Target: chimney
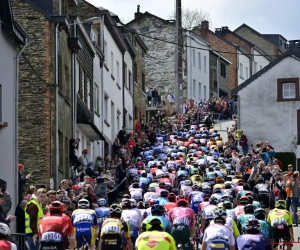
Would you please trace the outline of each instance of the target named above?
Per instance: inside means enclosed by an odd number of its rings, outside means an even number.
[[[206,21],[202,21],[201,24],[201,29],[203,29],[208,30],[209,28],[209,22],[205,20]]]
[[[228,30],[228,26],[224,26],[223,25],[222,30]]]
[[[140,5],[137,5],[137,12],[135,14],[135,18],[137,18],[141,15],[144,14],[140,12]]]

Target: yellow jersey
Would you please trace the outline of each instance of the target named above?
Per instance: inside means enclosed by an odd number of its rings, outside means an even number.
[[[121,235],[124,233],[126,239],[131,239],[129,228],[129,226],[126,222],[116,218],[108,218],[103,222],[100,236],[101,239],[104,235],[113,234],[117,234]]]
[[[137,250],[176,250],[176,245],[173,237],[169,234],[165,232],[156,231],[153,231],[149,232],[144,232],[140,234],[136,241],[136,246]]]
[[[268,216],[267,221],[272,225],[270,226],[279,225],[285,225],[292,226],[293,222],[292,216],[290,212],[286,210],[282,209],[279,209],[275,208],[276,209],[271,210]]]

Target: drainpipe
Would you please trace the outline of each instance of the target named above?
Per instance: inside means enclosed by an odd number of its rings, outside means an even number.
[[[193,53],[192,46],[192,42],[191,31],[190,33],[189,39],[190,41],[190,83],[189,85],[191,89],[191,91],[188,91],[191,93],[193,90],[193,81],[192,77],[193,78],[192,74],[193,64],[192,59],[193,61],[192,57],[193,57],[192,51]],[[192,95],[189,97],[192,98]]]
[[[75,140],[76,136],[76,132],[77,116],[77,92],[76,87],[77,83],[76,74],[77,76],[76,67],[76,56],[75,52],[72,52],[73,61],[72,63],[73,73],[73,77],[75,85],[72,87],[74,88],[73,91],[73,137]],[[77,27],[75,24],[73,28],[74,30],[74,37],[78,36],[77,35]],[[74,23],[78,22],[75,19]]]
[[[101,71],[101,107],[101,114],[102,112],[101,121],[101,131],[104,136],[104,71],[102,66]],[[104,47],[104,15],[102,15],[101,20],[101,35],[100,33],[101,39],[101,50],[103,54],[105,56]],[[102,142],[102,153],[103,157],[104,155],[105,149],[104,151],[105,146],[105,142]],[[104,57],[104,62],[106,58]]]
[[[122,106],[123,104],[123,126],[127,125],[126,124],[125,108],[125,94],[124,81],[123,77],[122,78],[123,82],[121,86],[123,86],[122,97],[123,101]],[[125,52],[123,52],[122,55],[122,76],[125,76],[124,75],[124,58]]]
[[[13,166],[14,185],[15,187],[14,192],[14,196],[13,201],[14,199],[15,204],[17,204],[19,199],[18,195],[18,176],[17,167],[16,167],[18,163],[18,91],[19,83],[18,79],[19,75],[19,58],[27,46],[27,38],[25,38],[25,42],[24,46],[20,49],[16,55],[15,60],[15,74],[14,95],[14,100],[15,104],[14,111],[14,118],[15,122],[14,127],[14,134],[13,138],[14,142],[14,159]]]
[[[218,56],[217,61],[217,97],[220,97],[219,92],[220,87],[219,80],[219,64],[220,56]]]
[[[59,83],[58,60],[59,40],[59,24],[57,24],[56,27],[56,35],[55,40],[56,38],[55,45],[55,138],[56,136],[55,143],[55,158],[56,156],[55,165],[55,180],[56,190],[58,190],[58,177],[59,157],[59,145],[58,126],[58,93]]]
[[[240,121],[241,117],[240,116],[241,112],[240,111],[240,96],[237,94],[234,95],[237,96],[237,101],[238,115],[238,130],[240,130],[240,125],[241,127]],[[237,140],[238,144],[239,147],[240,145],[240,140]]]

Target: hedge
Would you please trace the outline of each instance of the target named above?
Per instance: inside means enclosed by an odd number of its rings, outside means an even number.
[[[283,164],[283,168],[282,169],[283,171],[287,171],[288,170],[287,166],[290,164],[292,164],[294,167],[294,171],[296,168],[296,157],[295,153],[291,152],[276,152],[275,157],[277,159]]]

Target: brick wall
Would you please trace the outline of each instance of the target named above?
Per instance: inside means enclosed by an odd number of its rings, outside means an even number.
[[[46,84],[54,83],[54,79],[50,69],[53,64],[50,55],[50,48],[51,38],[50,33],[53,27],[45,17],[23,1],[17,0],[12,0],[12,7],[14,16],[17,21],[30,37],[28,44],[23,54],[27,57],[30,63],[37,73],[43,79],[39,79],[32,71],[29,65],[22,56],[20,57],[19,72],[19,145],[19,162],[25,164],[25,172],[34,171],[32,178],[32,183],[37,185],[43,183],[48,184],[50,176],[51,156],[51,109],[53,108],[51,101],[51,92],[53,88]]]
[[[237,71],[238,70],[237,65],[237,52],[235,47],[220,39],[212,32],[209,30],[199,27],[194,28],[194,32],[198,35],[202,37],[211,43],[211,47],[216,51],[233,63],[229,66],[228,73],[228,81],[229,89],[230,91],[238,86]],[[229,53],[224,53],[224,52],[228,52]]]
[[[248,45],[250,44],[246,42],[234,35],[235,34],[229,33],[225,33],[223,36],[223,38],[230,42],[235,44],[241,47],[246,51],[247,51],[248,54],[252,54],[251,47],[252,49],[251,45]]]

